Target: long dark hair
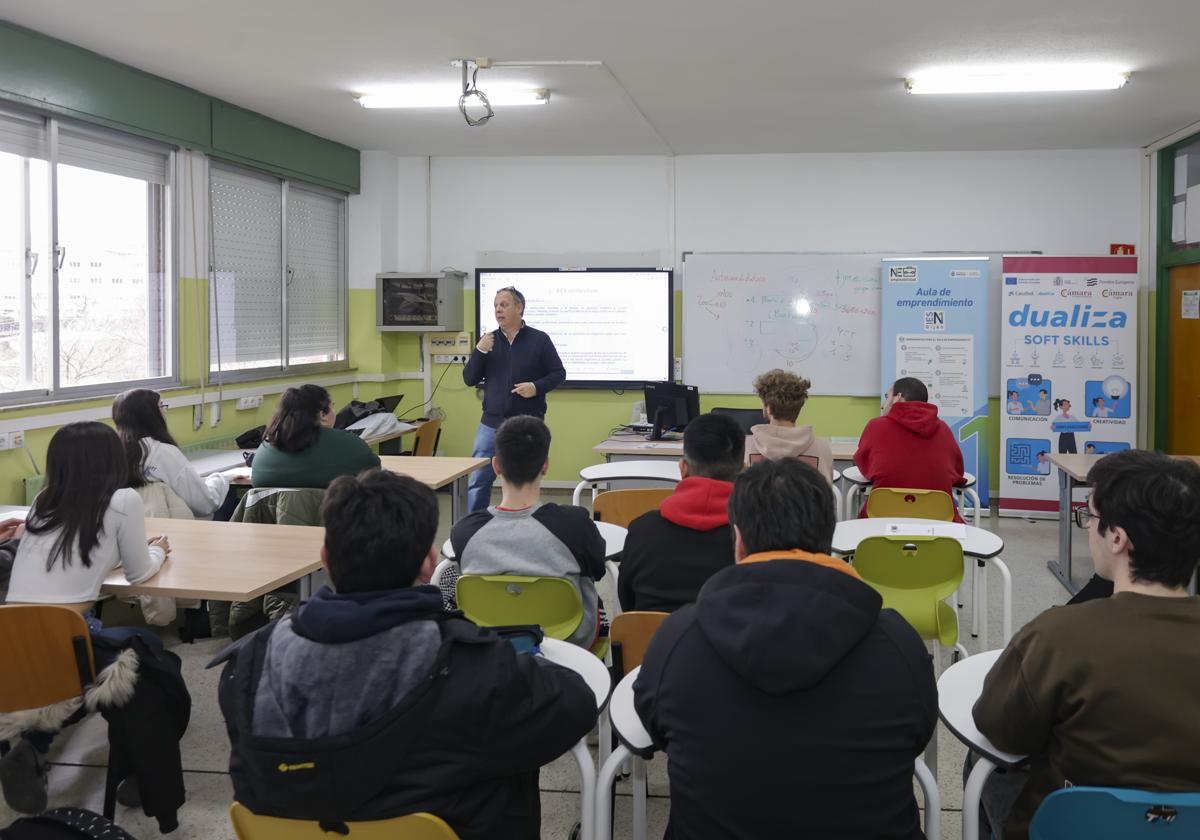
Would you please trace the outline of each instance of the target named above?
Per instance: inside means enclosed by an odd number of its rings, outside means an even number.
[[[131,389],[120,394],[113,400],[112,417],[126,454],[128,486],[136,488],[146,485],[144,470],[146,451],[141,439],[148,437],[163,443],[178,446],[168,430],[165,419],[160,408],[160,394],[148,389]]]
[[[127,485],[127,465],[124,449],[118,436],[110,427],[98,422],[87,421],[66,424],[53,435],[46,452],[46,483],[34,501],[26,521],[26,529],[34,535],[61,528],[47,560],[46,567],[49,572],[60,557],[64,568],[70,564],[72,550],[77,544],[83,567],[91,567],[90,551],[98,545],[104,517],[114,493]]]
[[[320,433],[320,413],[332,410],[332,400],[327,390],[319,385],[307,384],[297,388],[288,388],[281,396],[277,407],[263,438],[277,449],[286,452],[300,452],[315,443]]]

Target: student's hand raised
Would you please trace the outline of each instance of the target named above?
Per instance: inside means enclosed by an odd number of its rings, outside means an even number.
[[[163,550],[165,558],[169,556],[171,551],[168,538],[164,535],[159,535],[148,540],[148,544],[151,546],[158,546]]]

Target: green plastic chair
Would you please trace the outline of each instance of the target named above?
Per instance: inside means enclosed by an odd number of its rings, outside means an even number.
[[[951,496],[945,491],[902,488],[892,488],[880,487],[872,489],[867,498],[866,513],[867,518],[888,517],[899,517],[916,518],[943,521],[954,521],[955,511],[955,504]]]
[[[944,647],[954,647],[958,640],[958,622],[955,610],[944,601],[958,589],[963,576],[963,551],[960,543],[953,538],[932,536],[869,536],[858,544],[852,564],[862,579],[880,593],[885,608],[896,609],[916,630],[923,640],[935,640]]]
[[[459,608],[469,620],[481,626],[539,625],[547,637],[562,640],[568,639],[577,628],[583,616],[582,603],[578,592],[571,582],[562,578],[507,575],[464,575],[456,581],[456,599]]]

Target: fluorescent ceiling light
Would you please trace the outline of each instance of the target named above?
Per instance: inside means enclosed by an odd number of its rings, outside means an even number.
[[[363,108],[456,108],[463,92],[461,85],[451,83],[443,84],[408,85],[396,87],[377,93],[358,96],[356,100]],[[544,88],[537,89],[502,85],[492,85],[485,83],[480,89],[487,97],[492,106],[543,105],[549,100],[550,91]]]
[[[1022,66],[1016,67],[939,69],[919,73],[906,80],[907,92],[914,94],[1008,93],[1105,90],[1119,89],[1124,86],[1131,74],[1113,66],[1081,65],[1058,65],[1054,66]]]

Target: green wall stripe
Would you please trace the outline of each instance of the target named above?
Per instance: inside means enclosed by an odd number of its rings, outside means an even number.
[[[215,154],[279,174],[350,192],[360,191],[359,151],[284,124],[79,47],[0,20],[0,99],[196,150]]]

